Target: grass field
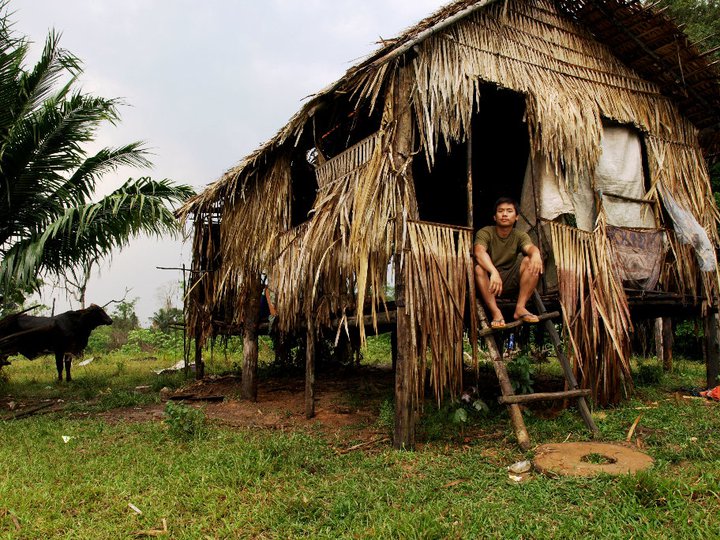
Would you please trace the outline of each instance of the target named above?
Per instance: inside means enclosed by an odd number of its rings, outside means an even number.
[[[642,415],[632,439],[657,461],[652,469],[634,476],[552,479],[533,472],[529,480],[518,484],[508,479],[507,466],[534,454],[521,452],[514,443],[508,417],[502,408],[491,406],[488,413],[470,411],[464,424],[451,421],[458,404],[447,404],[438,409],[429,404],[419,429],[423,441],[416,452],[396,452],[385,442],[349,451],[315,427],[286,430],[231,428],[204,420],[202,410],[177,407],[165,421],[141,422],[110,421],[95,414],[116,407],[142,407],[159,403],[158,390],[164,386],[175,388],[184,383],[180,375],[158,377],[150,370],[169,364],[172,358],[143,359],[110,354],[74,371],[75,382],[57,385],[51,360],[14,361],[0,387],[2,403],[36,396],[67,402],[64,411],[0,422],[0,538],[70,538],[85,539],[150,537],[189,538],[549,538],[576,537],[617,538],[720,538],[720,406],[697,399],[685,399],[675,390],[701,385],[705,370],[700,362],[676,361],[675,370],[655,384],[639,387],[634,397],[621,406],[593,412],[604,441],[623,441],[635,418]],[[534,443],[587,440],[587,433],[577,414],[567,410],[551,420],[527,411],[525,420]],[[373,408],[372,426],[381,432],[391,425],[391,392],[382,400],[360,405]],[[217,355],[210,372],[231,370],[235,359]],[[133,391],[137,385],[151,386],[147,394]],[[349,395],[348,402],[363,400]],[[348,445],[354,435],[348,429]]]

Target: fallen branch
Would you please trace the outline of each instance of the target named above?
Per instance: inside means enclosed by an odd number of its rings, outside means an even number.
[[[56,404],[53,400],[50,402],[42,403],[33,407],[20,411],[13,415],[6,418],[8,420],[15,420],[31,416],[40,412]]]
[[[355,450],[366,447],[384,443],[390,441],[390,438],[386,437],[383,437],[375,439],[366,442],[357,444],[348,448],[340,450],[336,449],[336,454],[343,455]]]

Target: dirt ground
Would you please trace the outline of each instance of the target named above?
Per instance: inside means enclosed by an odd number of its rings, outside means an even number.
[[[200,381],[195,381],[174,392],[162,395],[163,399],[167,398],[176,399],[187,396],[186,402],[203,408],[208,418],[226,426],[261,428],[278,430],[297,429],[320,431],[333,437],[369,439],[381,433],[376,425],[380,404],[389,396],[392,389],[393,376],[390,369],[364,368],[339,375],[333,373],[318,376],[316,380],[315,401],[315,416],[309,420],[305,418],[304,377],[287,377],[260,381],[258,385],[258,401],[254,402],[240,399],[240,378],[234,376],[210,377]],[[100,415],[110,421],[135,421],[162,420],[164,403],[140,408],[110,410]],[[215,399],[223,396],[223,401],[207,401],[203,398]]]
[[[102,418],[110,422],[131,422],[162,421],[164,417],[165,400],[186,397],[185,402],[197,407],[202,407],[210,421],[231,427],[279,430],[302,430],[322,433],[337,441],[371,441],[386,437],[387,429],[379,428],[377,421],[382,401],[392,398],[393,376],[391,368],[363,367],[352,370],[317,374],[315,395],[315,416],[309,420],[305,418],[304,380],[303,376],[274,378],[259,381],[257,403],[240,399],[240,378],[235,376],[211,376],[201,381],[192,381],[174,392],[160,392],[162,403],[126,408],[114,409],[99,413],[77,412],[77,416]],[[3,417],[21,417],[61,411],[69,404],[62,400],[16,400],[0,397],[0,410]],[[138,392],[146,392],[147,388],[137,388]]]

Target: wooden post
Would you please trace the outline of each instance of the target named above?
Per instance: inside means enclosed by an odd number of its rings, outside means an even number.
[[[706,378],[707,388],[710,389],[720,384],[720,329],[718,313],[708,313],[704,319],[705,346],[706,356]]]
[[[395,377],[395,422],[393,440],[393,448],[411,450],[415,447],[416,380],[414,374],[414,360],[412,356],[413,347],[411,341],[410,317],[406,310],[404,274],[401,265],[401,258],[404,247],[402,233],[402,218],[399,211],[396,219],[395,252],[394,265],[395,269],[396,325],[397,351]],[[396,123],[393,152],[393,160],[395,167],[399,167],[412,157],[412,120],[410,102],[413,84],[412,75],[408,67],[400,67],[393,95],[393,110]],[[412,168],[408,165],[405,169],[407,175],[406,182],[412,182]]]
[[[241,392],[241,398],[257,402],[257,375],[258,353],[258,328],[262,287],[259,276],[252,276],[250,280],[243,308],[243,358]]]
[[[204,362],[202,356],[202,348],[200,338],[200,329],[196,330],[195,343],[195,374],[197,380],[202,380],[204,377]]]
[[[307,419],[311,419],[315,414],[314,381],[315,383],[315,339],[314,322],[311,314],[309,315],[307,321],[306,354],[305,394],[305,414]]]
[[[668,372],[672,371],[672,351],[673,343],[672,320],[670,317],[660,317],[655,319],[654,332],[654,338],[656,349],[656,354],[659,362],[662,366],[664,370]]]

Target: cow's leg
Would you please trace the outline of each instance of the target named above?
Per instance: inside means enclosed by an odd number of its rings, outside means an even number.
[[[66,381],[69,381],[68,382],[72,380],[71,375],[71,369],[72,357],[70,354],[66,354],[64,358],[64,362],[66,374]]]
[[[64,353],[62,352],[56,352],[55,354],[57,373],[58,371],[58,380],[61,381],[63,380],[63,363]]]

